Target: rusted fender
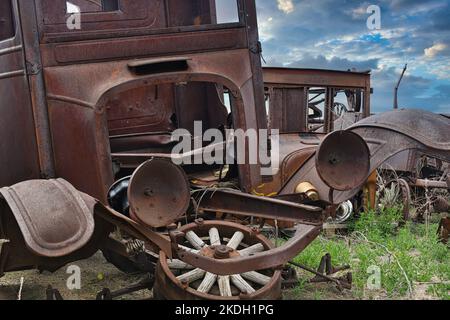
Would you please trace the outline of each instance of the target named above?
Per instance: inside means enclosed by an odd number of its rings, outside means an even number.
[[[0,194],[4,199],[11,210],[23,236],[27,247],[36,255],[51,258],[65,256],[83,247],[90,239],[94,232],[94,217],[78,191],[69,183],[62,179],[54,180],[34,180],[22,182],[10,187],[0,188]]]
[[[394,155],[406,150],[418,150],[430,156],[438,158],[444,161],[450,161],[450,119],[433,113],[421,110],[400,110],[379,114],[362,120],[346,130],[357,134],[365,140],[370,150],[370,169],[367,176]],[[321,179],[316,167],[316,160],[313,156],[305,164],[283,187],[280,194],[290,194],[298,183],[306,181],[312,183],[317,189],[322,200],[335,204],[343,202],[353,197],[363,185],[355,185],[344,191],[334,190]],[[353,167],[358,169],[358,163],[354,162]],[[349,170],[348,175],[354,174],[353,170]]]
[[[383,129],[399,133],[421,143],[424,147],[432,149],[450,152],[450,119],[437,114],[422,110],[406,109],[378,114],[360,121],[349,128],[349,130],[359,132],[363,129]],[[368,139],[372,138],[367,133],[364,138]],[[446,158],[450,157],[449,153]],[[367,142],[370,144],[370,140]]]
[[[42,257],[55,258],[69,256],[87,245],[94,233],[94,229],[105,227],[95,224],[94,220],[99,224],[107,224],[111,226],[116,226],[137,238],[156,246],[167,254],[171,259],[172,255],[171,243],[169,238],[144,227],[109,208],[96,199],[75,189],[71,184],[61,178],[53,180],[33,180],[22,182],[13,186],[0,189],[0,196],[4,199],[11,210],[25,241],[25,245],[32,253]],[[100,250],[103,239],[99,239],[94,245]]]

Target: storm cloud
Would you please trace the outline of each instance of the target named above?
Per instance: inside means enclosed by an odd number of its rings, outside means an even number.
[[[374,91],[372,98],[373,112],[389,110],[392,106],[394,87],[406,62],[408,69],[399,92],[399,102],[401,107],[410,108],[421,108],[433,111],[450,113],[450,105],[448,101],[450,86],[450,0],[396,0],[364,1],[344,0],[340,1],[328,0],[307,1],[303,0],[256,0],[264,58],[269,66],[277,66],[342,70],[355,69],[363,71],[372,69],[372,84]],[[367,25],[367,21],[371,14],[367,9],[372,5],[380,6],[381,13],[381,30],[370,30]]]

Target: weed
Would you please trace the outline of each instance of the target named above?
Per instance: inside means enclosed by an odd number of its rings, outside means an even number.
[[[431,298],[450,299],[450,252],[447,246],[439,242],[436,232],[438,224],[421,225],[408,222],[400,228],[397,222],[402,218],[402,207],[384,208],[382,213],[370,212],[364,214],[358,219],[350,223],[350,234],[345,237],[335,237],[328,239],[322,236],[317,239],[298,256],[295,261],[313,268],[317,267],[322,256],[327,253],[331,254],[334,266],[348,264],[352,266],[353,278],[353,285],[352,294],[353,298],[370,299],[376,298],[405,299],[426,299]],[[368,270],[375,265],[381,272],[381,289],[374,291],[368,290],[367,284],[370,274]],[[311,290],[311,286],[303,284],[294,291],[294,296],[300,296],[304,290]],[[314,292],[314,298],[326,298],[326,292]],[[409,285],[411,285],[412,292],[410,292]]]

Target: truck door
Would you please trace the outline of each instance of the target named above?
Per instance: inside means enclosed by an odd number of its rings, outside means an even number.
[[[28,82],[26,72],[20,25],[18,14],[17,0],[0,0],[0,7],[0,187],[11,185],[21,181],[39,178],[39,165],[37,153],[35,130]]]

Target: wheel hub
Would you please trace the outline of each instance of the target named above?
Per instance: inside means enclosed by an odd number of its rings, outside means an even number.
[[[269,269],[265,270],[257,270],[237,275],[218,276],[187,264],[179,260],[171,260],[161,251],[156,273],[156,280],[154,291],[156,297],[173,300],[184,299],[232,300],[247,299],[279,299],[281,295],[281,271]],[[219,260],[226,260],[254,254],[274,248],[272,243],[265,237],[242,225],[223,221],[206,221],[201,224],[192,224],[184,226],[179,230],[186,235],[186,239],[181,245],[183,249],[204,256]]]

